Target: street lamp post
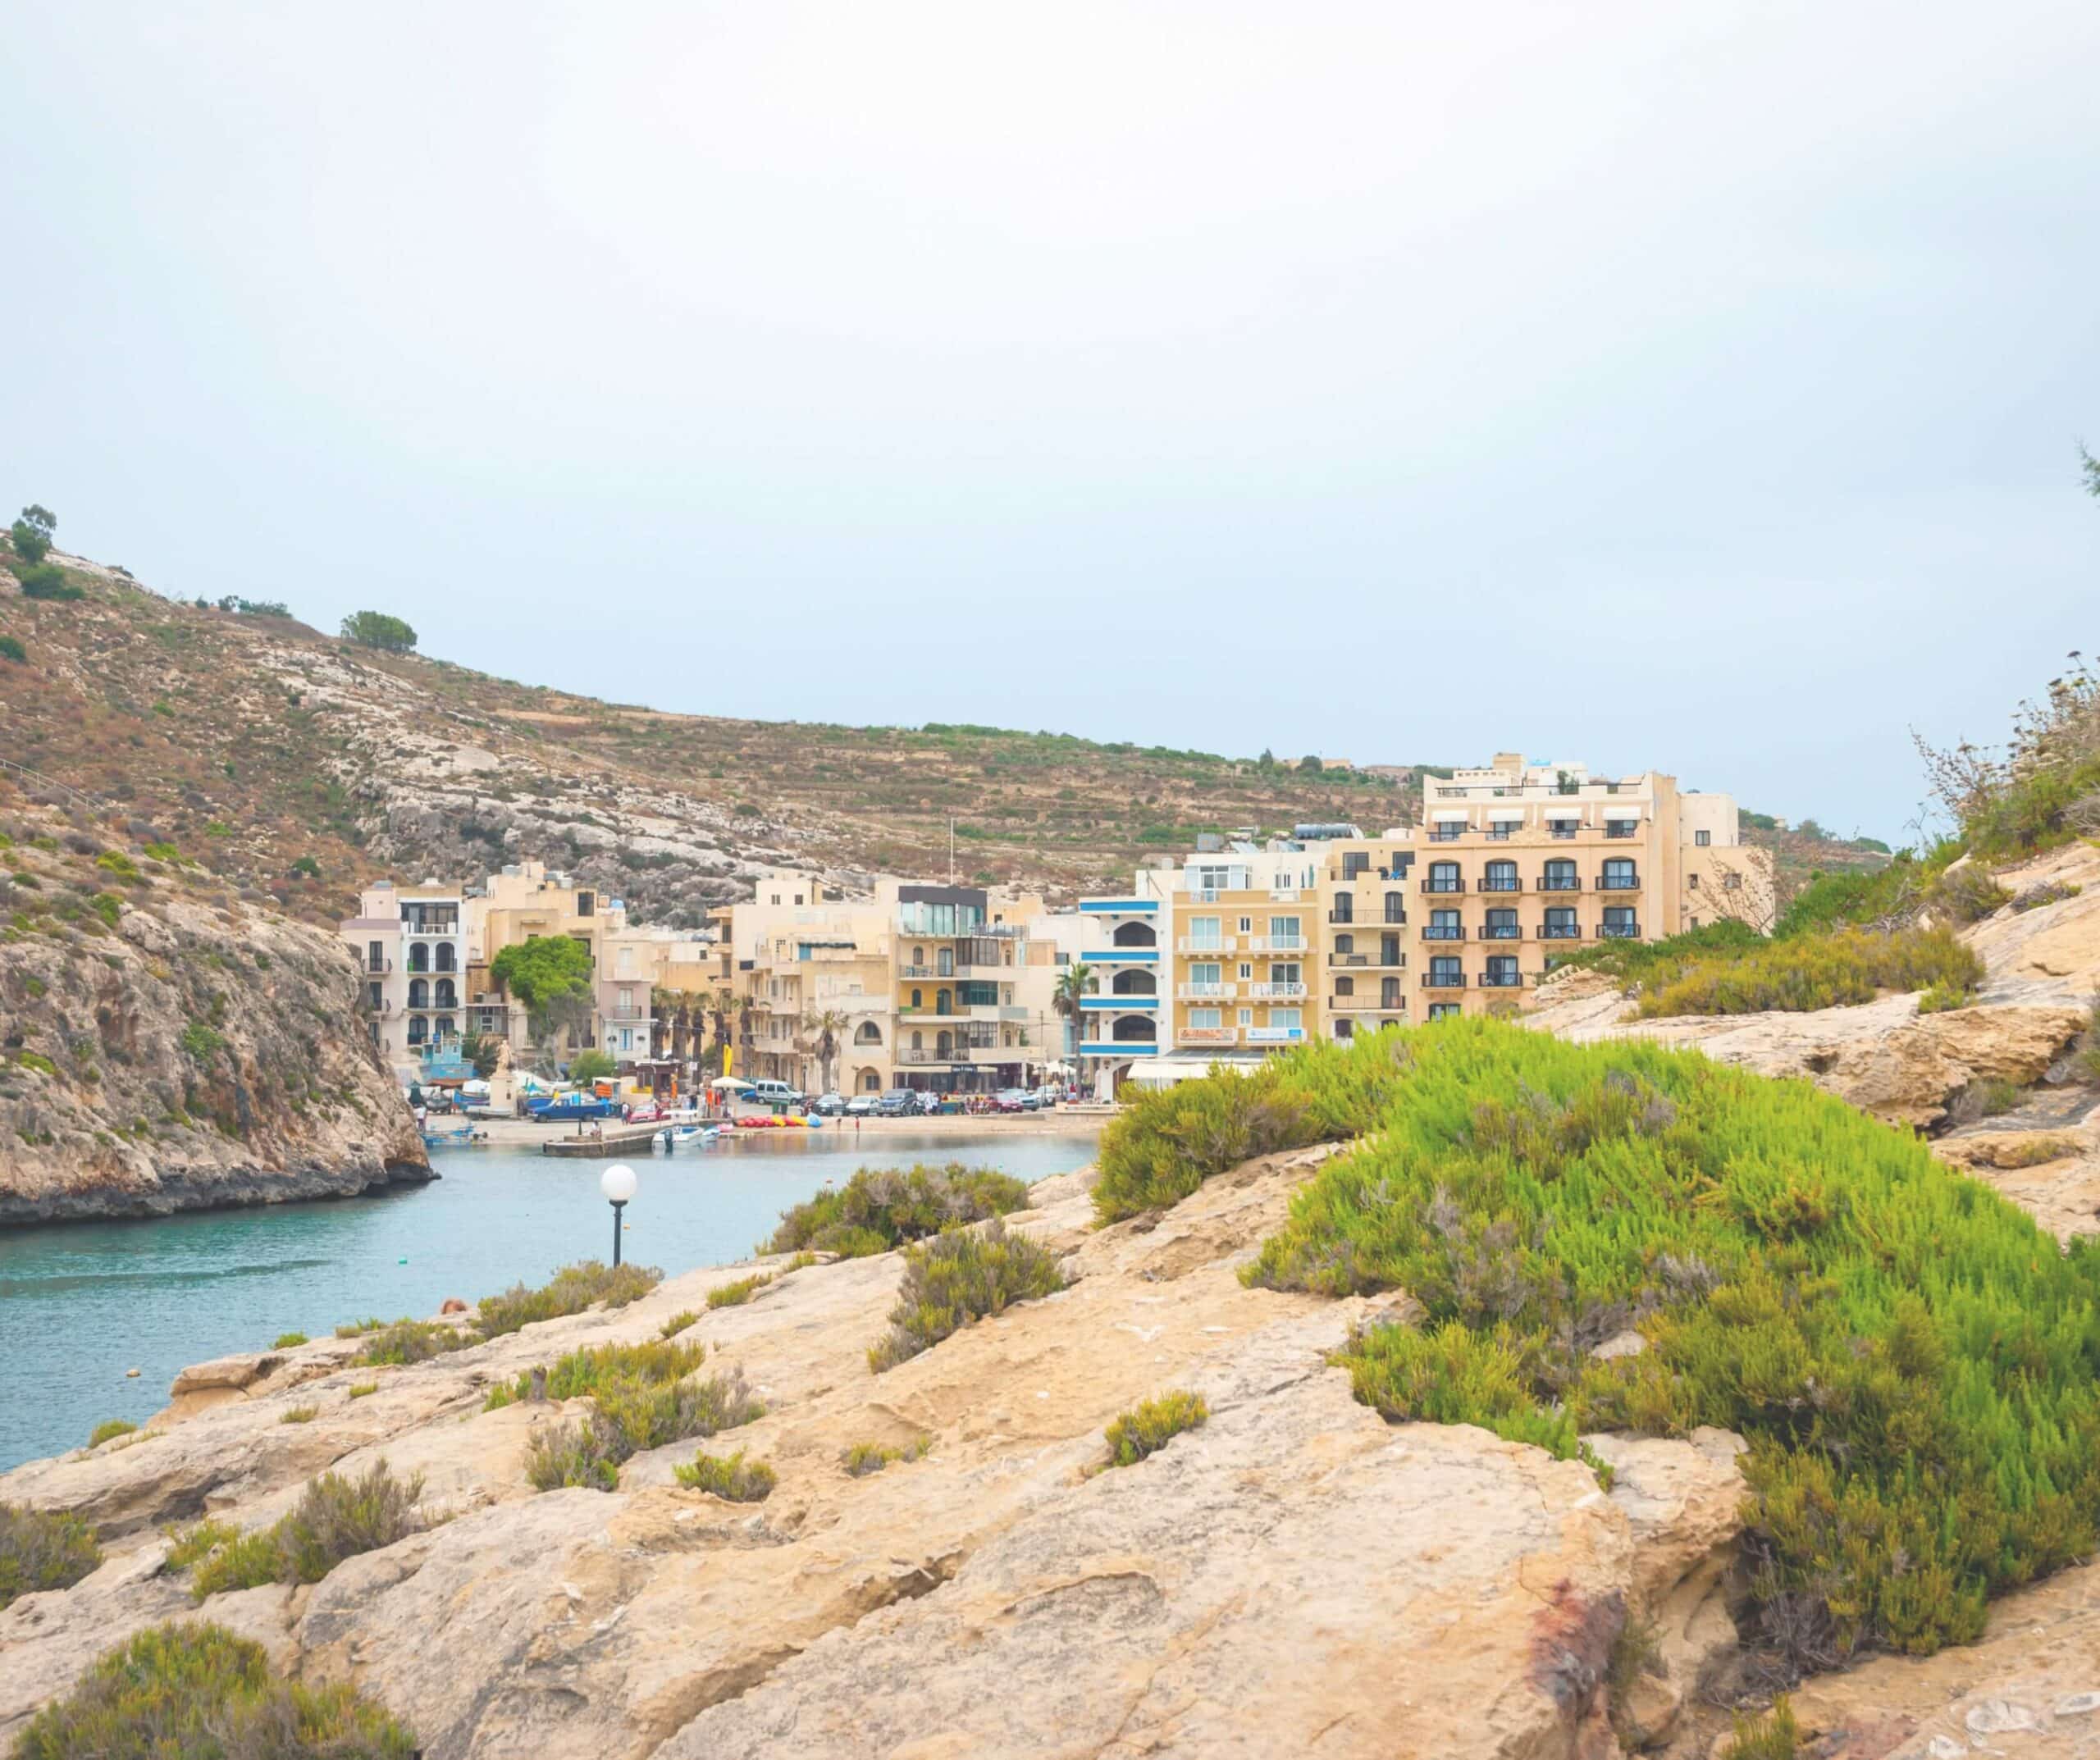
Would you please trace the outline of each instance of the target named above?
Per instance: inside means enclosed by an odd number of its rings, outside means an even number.
[[[623,1163],[617,1163],[606,1169],[601,1177],[601,1190],[612,1208],[614,1221],[613,1265],[617,1268],[622,1261],[622,1212],[626,1203],[634,1197],[637,1185],[637,1175],[632,1168]]]

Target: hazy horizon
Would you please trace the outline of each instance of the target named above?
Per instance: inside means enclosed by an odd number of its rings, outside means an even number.
[[[0,89],[10,328],[0,504],[54,508],[59,543],[177,596],[276,598],[323,630],[364,606],[408,618],[428,653],[515,679],[692,713],[858,724],[985,723],[1226,753],[1465,764],[1510,749],[1618,773],[1654,767],[1756,809],[1900,841],[1923,789],[1910,735],[1993,742],[2072,648],[2090,649],[2100,507],[2079,492],[2077,443],[2100,444],[2100,158],[2090,140],[2100,23],[2088,8],[2018,0],[1979,26],[1970,9],[1519,5],[1461,16],[1416,5],[852,8],[788,2],[760,10],[536,6],[260,16],[227,4],[39,10],[15,21]]]

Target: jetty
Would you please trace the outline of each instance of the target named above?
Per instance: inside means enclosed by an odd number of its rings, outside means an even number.
[[[596,1133],[546,1139],[541,1145],[542,1154],[551,1156],[576,1158],[609,1158],[627,1154],[648,1155],[661,1126],[633,1125]]]

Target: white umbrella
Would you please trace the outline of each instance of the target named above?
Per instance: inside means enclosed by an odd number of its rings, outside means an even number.
[[[746,1080],[732,1076],[724,1076],[714,1079],[710,1085],[717,1091],[742,1091],[752,1089],[756,1084]]]

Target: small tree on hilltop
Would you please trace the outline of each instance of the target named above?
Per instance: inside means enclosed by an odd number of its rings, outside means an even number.
[[[580,1051],[572,1060],[568,1067],[568,1075],[573,1081],[584,1083],[611,1077],[616,1073],[617,1066],[613,1058],[605,1052],[594,1049]]]
[[[558,1028],[578,1027],[589,1017],[593,964],[589,949],[582,942],[566,936],[533,937],[502,949],[491,963],[491,976],[526,1007],[535,1039],[545,1041]]]
[[[405,654],[416,649],[418,634],[406,621],[388,614],[370,610],[358,612],[343,619],[340,633],[345,640],[388,653]]]
[[[34,504],[22,509],[22,514],[10,527],[10,539],[15,552],[22,561],[32,565],[42,563],[51,549],[56,517],[48,509]]]

